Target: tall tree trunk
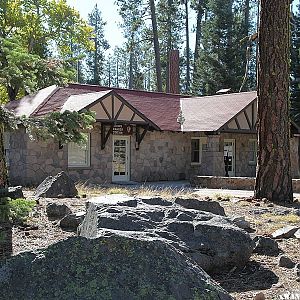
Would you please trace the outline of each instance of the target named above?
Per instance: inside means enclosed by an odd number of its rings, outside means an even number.
[[[194,55],[194,59],[193,74],[197,74],[197,62],[199,57],[200,45],[202,30],[202,20],[204,13],[203,4],[203,0],[199,0],[199,2],[197,6],[197,18],[196,33],[196,37]],[[194,82],[194,77],[193,80]]]
[[[100,83],[98,63],[98,45],[97,34],[95,37],[95,48],[94,55],[95,53],[94,60],[94,84],[99,85]],[[95,27],[95,33],[97,33],[98,29],[98,14],[96,14]],[[96,3],[96,7],[97,9],[97,5]]]
[[[245,0],[244,5],[244,36],[249,36],[250,20],[250,0]]]
[[[161,65],[160,50],[158,36],[157,22],[155,6],[154,0],[149,0],[149,1],[151,12],[152,29],[153,33],[153,40],[155,56],[156,77],[157,83],[157,91],[162,92],[162,82]]]
[[[134,32],[131,33],[130,48],[129,65],[129,82],[128,87],[129,89],[133,89],[133,71],[134,55]]]
[[[4,140],[4,128],[3,124],[0,124],[0,188],[4,188],[7,187],[8,183],[8,179],[6,163],[5,157]]]
[[[189,93],[190,89],[190,55],[189,36],[189,23],[188,16],[189,18],[188,4],[188,0],[185,0],[185,14],[186,22],[185,26],[186,32],[186,93]]]
[[[167,45],[167,60],[166,79],[166,92],[169,93],[170,91],[170,73],[169,71],[170,67],[170,63],[169,59],[170,55],[170,52],[172,48],[172,25],[171,14],[172,10],[173,0],[168,0],[168,13],[167,24],[168,28]]]
[[[134,55],[132,51],[130,52],[129,65],[129,80],[128,87],[129,89],[133,89],[133,55]]]
[[[255,195],[258,199],[264,197],[276,202],[290,202],[293,198],[291,172],[290,151],[290,135],[289,104],[289,64],[290,54],[289,50],[290,40],[290,0],[261,0],[260,24],[259,31],[258,83],[258,164],[255,191]]]
[[[13,101],[16,100],[17,94],[18,96],[19,89],[15,87],[7,86],[7,91],[9,99],[9,101]]]

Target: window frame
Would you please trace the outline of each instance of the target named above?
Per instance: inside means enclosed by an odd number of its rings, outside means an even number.
[[[192,144],[192,140],[199,140],[199,162],[193,162],[192,159],[192,148],[191,146],[191,151],[190,156],[191,154],[191,165],[193,166],[197,166],[198,164],[198,166],[202,164],[202,156],[203,148],[203,144],[207,144],[207,138],[205,137],[191,137],[191,142]]]
[[[72,144],[78,146],[76,147],[80,147],[81,146],[77,144],[72,142],[69,142],[67,146],[68,146],[68,155],[67,160],[68,168],[89,168],[91,165],[91,135],[90,133],[86,133],[88,137],[87,140],[86,145],[86,149],[82,151],[84,151],[85,152],[86,162],[85,164],[77,163],[70,163],[69,159],[70,149],[70,145]]]
[[[256,166],[257,164],[257,153],[258,143],[257,139],[249,139],[248,144],[248,149],[249,157],[248,164],[252,166]],[[253,156],[249,153],[254,153],[254,160],[250,160],[250,155]],[[254,143],[255,146],[253,150],[251,147],[250,148],[251,143]]]

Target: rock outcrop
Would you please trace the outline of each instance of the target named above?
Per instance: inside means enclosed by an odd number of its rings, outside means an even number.
[[[162,240],[167,244],[171,245],[183,252],[192,259],[207,272],[218,272],[224,268],[241,267],[247,262],[252,252],[253,245],[249,234],[237,226],[228,218],[196,209],[204,206],[202,205],[197,206],[195,198],[191,207],[185,201],[183,207],[179,201],[168,201],[154,197],[153,203],[150,198],[135,198],[119,195],[109,195],[111,196],[100,197],[92,199],[88,204],[87,214],[83,222],[79,228],[79,234],[84,237],[92,238],[106,236],[110,234],[130,237],[134,239],[142,236],[149,241]],[[204,204],[208,207],[210,202]]]
[[[179,250],[169,245],[165,241],[156,237],[151,240],[147,234],[138,234],[133,238],[124,232],[120,234],[109,232],[98,238],[92,239],[76,237],[54,244],[38,253],[26,252],[18,255],[0,265],[0,285],[1,295],[5,295],[5,299],[20,300],[42,299],[47,300],[57,299],[74,300],[95,299],[128,300],[155,299],[159,300],[172,299],[228,300],[233,299],[197,265]]]
[[[63,171],[54,176],[48,176],[37,188],[34,195],[37,198],[41,197],[50,198],[70,198],[78,196],[78,192],[74,183],[70,177],[64,172]]]
[[[60,219],[71,213],[71,209],[65,204],[61,203],[50,202],[52,203],[48,203],[46,207],[46,213],[48,217],[48,218],[59,219]]]

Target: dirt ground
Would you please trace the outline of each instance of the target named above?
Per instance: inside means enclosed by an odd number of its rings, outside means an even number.
[[[297,290],[300,294],[300,283],[297,278],[292,269],[283,268],[278,266],[278,257],[266,256],[253,254],[250,260],[244,268],[240,270],[234,269],[228,272],[212,276],[215,280],[237,300],[252,299],[260,292],[264,293],[266,299],[275,299],[280,293]],[[253,238],[256,234],[268,236],[278,228],[288,225],[300,225],[300,203],[296,202],[288,207],[276,205],[266,202],[253,200],[245,198],[234,198],[229,195],[210,195],[213,199],[219,201],[224,208],[228,216],[244,216],[251,224],[252,232],[250,233]],[[13,247],[14,255],[22,251],[33,250],[45,247],[60,240],[77,235],[73,232],[62,231],[58,225],[57,221],[48,220],[46,213],[46,205],[50,202],[61,202],[67,204],[73,212],[84,211],[85,207],[86,198],[76,198],[72,199],[39,199],[38,203],[27,222],[26,226],[13,227]],[[300,262],[300,241],[294,238],[277,240],[281,251],[295,262]],[[28,197],[32,196],[32,191],[28,191],[24,194]]]

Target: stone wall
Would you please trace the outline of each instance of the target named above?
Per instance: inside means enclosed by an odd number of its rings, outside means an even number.
[[[256,134],[248,134],[224,133],[219,136],[221,137],[220,138],[221,148],[224,149],[224,140],[227,139],[235,139],[235,176],[238,177],[250,177],[255,176],[256,170],[256,166],[250,163],[249,162],[250,158],[250,154],[249,141],[253,139],[256,139]]]
[[[291,165],[292,177],[295,178],[300,178],[299,161],[299,153],[298,155],[299,147],[299,137],[294,137],[290,139],[290,145],[291,161]]]
[[[10,146],[9,155],[10,159],[9,174],[12,185],[17,185],[36,186],[46,177],[50,175],[55,175],[62,170],[68,173],[75,182],[80,181],[88,181],[98,183],[109,183],[112,179],[112,136],[110,136],[106,144],[105,149],[101,150],[101,134],[99,125],[95,127],[91,134],[91,162],[90,167],[72,168],[68,167],[68,148],[65,144],[62,149],[59,149],[59,144],[53,141],[43,142],[31,141],[25,133],[24,128],[10,134]],[[148,181],[189,179],[191,171],[190,156],[190,139],[191,135],[182,133],[150,131],[146,133],[138,151],[135,147],[135,134],[131,136],[130,143],[130,165],[131,173],[130,180],[139,182]]]
[[[231,177],[209,176],[193,176],[190,181],[193,187],[205,188],[218,189],[248,190],[253,191],[255,186],[255,177]],[[294,193],[300,193],[300,179],[292,179],[293,188]]]
[[[172,180],[176,180],[189,179],[190,167],[190,154],[191,150],[190,145],[190,135],[181,133],[171,132],[161,132],[156,131],[152,132],[147,132],[140,146],[139,150],[135,150],[135,145],[134,136],[131,140],[131,180],[140,182],[149,181]]]
[[[135,133],[130,138],[130,180],[141,182],[150,181],[190,179],[191,176],[198,175],[225,176],[224,155],[224,139],[235,139],[236,147],[236,177],[254,177],[256,166],[249,164],[249,140],[254,139],[256,135],[244,134],[225,134],[205,136],[204,133],[185,133],[148,131],[140,145],[139,151],[135,147]],[[68,167],[68,148],[66,144],[61,150],[58,143],[53,141],[43,142],[31,141],[25,133],[25,130],[21,128],[10,135],[9,164],[9,174],[12,185],[38,185],[46,176],[55,175],[62,170],[66,172],[76,181],[88,181],[98,183],[110,183],[112,179],[112,136],[110,136],[106,144],[105,149],[101,150],[101,137],[100,126],[96,125],[91,134],[91,167],[78,168]],[[191,164],[191,137],[206,137],[207,146],[203,152],[201,164]],[[299,177],[298,156],[298,137],[291,140],[293,177]]]

